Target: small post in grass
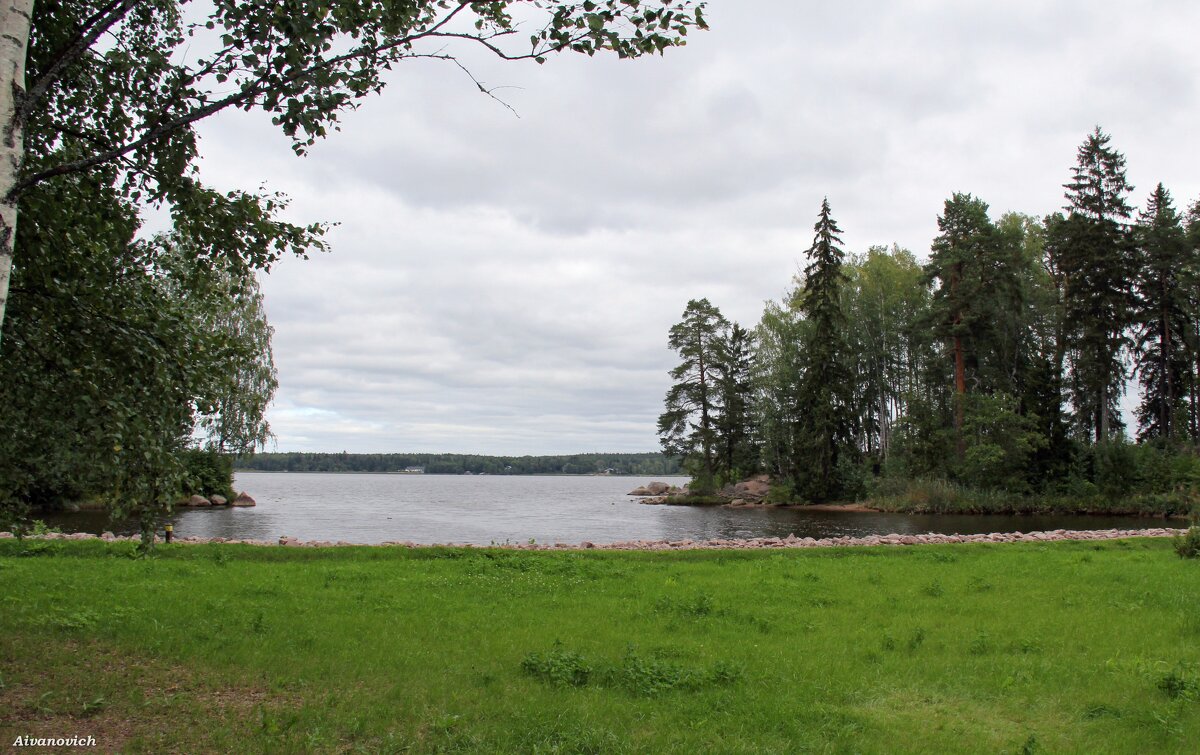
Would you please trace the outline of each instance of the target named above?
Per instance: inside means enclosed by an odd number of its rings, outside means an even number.
[[[167,523],[165,526],[165,543],[171,543],[173,539],[173,524]]]

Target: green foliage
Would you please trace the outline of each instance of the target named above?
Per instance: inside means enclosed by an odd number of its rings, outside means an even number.
[[[1200,558],[1200,525],[1193,524],[1186,533],[1177,537],[1175,541],[1175,549],[1177,553],[1181,558],[1190,559]]]
[[[1133,212],[1126,199],[1132,188],[1125,178],[1125,158],[1109,146],[1110,138],[1098,128],[1080,145],[1072,180],[1067,185],[1068,217],[1057,215],[1047,220],[1049,258],[1063,289],[1063,336],[1077,431],[1100,442],[1110,439],[1122,426],[1117,403],[1126,374],[1121,352],[1128,344],[1127,328],[1130,324],[1134,302],[1132,270],[1138,269],[1127,221]]]
[[[712,493],[721,477],[723,454],[718,453],[724,445],[731,460],[739,441],[728,435],[722,444],[722,423],[731,431],[741,433],[744,428],[735,418],[745,416],[736,405],[727,406],[728,401],[737,399],[740,386],[745,384],[740,363],[734,364],[733,347],[740,353],[745,350],[745,331],[740,330],[739,346],[732,347],[731,325],[707,299],[688,301],[681,321],[671,328],[667,344],[680,355],[681,362],[670,373],[673,383],[666,395],[665,410],[658,420],[658,432],[665,455],[682,459],[685,467],[693,476],[692,491],[701,494]]]
[[[1035,418],[1019,415],[1014,398],[1002,394],[992,395],[973,394],[967,397],[963,430],[965,450],[964,459],[957,465],[956,477],[977,487],[1015,492],[1030,492],[1037,481],[1029,478],[1030,461],[1034,453],[1046,445],[1046,439],[1038,431]]]
[[[243,450],[265,439],[268,429],[263,415],[276,386],[268,336],[255,279],[228,266],[211,266],[184,250],[189,245],[174,236],[144,241],[131,240],[132,222],[112,193],[93,186],[93,201],[105,201],[112,216],[107,226],[96,226],[100,206],[63,208],[34,204],[22,218],[19,247],[27,253],[15,269],[0,370],[0,422],[16,431],[0,436],[0,508],[10,512],[90,498],[105,499],[116,516],[138,515],[147,531],[181,494],[191,492],[184,454],[198,432],[211,447]],[[113,248],[125,248],[125,254],[113,256]]]
[[[1200,280],[1200,247],[1189,244],[1181,218],[1173,206],[1170,194],[1160,182],[1149,199],[1134,230],[1138,258],[1135,308],[1137,371],[1143,397],[1137,411],[1141,440],[1161,438],[1170,441],[1186,437],[1188,433],[1188,408],[1185,402],[1186,390],[1195,360],[1197,345],[1194,337],[1198,320],[1195,292]]]
[[[223,495],[227,500],[233,500],[236,494],[233,489],[233,457],[220,453],[214,449],[188,449],[182,452],[186,484],[185,492],[210,497],[215,494]]]
[[[734,684],[743,678],[744,670],[736,664],[718,660],[708,668],[687,666],[658,653],[643,657],[631,646],[619,663],[600,662],[593,664],[578,652],[565,650],[558,643],[547,653],[529,653],[521,663],[522,672],[554,686],[565,687],[584,687],[593,682],[602,687],[620,689],[635,697],[656,697],[675,690],[695,692],[715,687],[722,687]]]
[[[207,447],[245,455],[270,437],[263,415],[276,386],[267,327],[253,275],[281,258],[325,249],[323,224],[297,225],[278,219],[288,202],[280,194],[214,191],[197,180],[198,140],[195,123],[228,108],[266,112],[302,155],[360,100],[385,88],[385,72],[404,60],[433,58],[457,63],[458,46],[489,51],[503,59],[544,61],[552,52],[609,53],[631,59],[683,44],[689,30],[704,29],[703,4],[684,1],[521,4],[506,2],[243,3],[220,1],[186,14],[180,2],[154,0],[140,3],[34,3],[26,68],[27,91],[19,96],[13,127],[21,130],[25,151],[15,186],[3,186],[4,200],[19,212],[18,235],[5,234],[0,256],[14,259],[12,286],[0,328],[0,427],[0,519],[20,519],[28,507],[95,495],[106,498],[116,515],[139,515],[145,536],[190,481],[182,454],[198,436]],[[137,232],[147,206],[170,216],[173,234],[146,242]],[[517,29],[535,28],[527,43]]]
[[[805,499],[820,502],[843,496],[838,472],[843,457],[855,454],[855,426],[850,388],[852,381],[849,371],[850,350],[846,338],[847,325],[842,298],[847,279],[842,267],[845,254],[841,248],[840,229],[832,217],[827,198],[822,204],[804,277],[804,286],[799,295],[799,309],[807,324],[802,351],[802,373],[797,383],[797,420],[792,452],[795,457],[792,466],[796,487]]]
[[[521,669],[527,674],[553,685],[579,687],[586,686],[592,674],[592,667],[580,653],[563,649],[557,642],[553,649],[543,654],[535,652],[528,654],[521,663]]]

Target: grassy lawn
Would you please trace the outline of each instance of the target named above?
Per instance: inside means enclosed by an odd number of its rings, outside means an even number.
[[[973,752],[1191,752],[1200,738],[1200,562],[1177,559],[1167,540],[734,552],[602,552],[560,553],[381,548],[301,549],[221,545],[160,547],[152,558],[134,559],[129,543],[0,540],[0,747],[19,736],[94,736],[105,751],[626,752],[968,751]]]

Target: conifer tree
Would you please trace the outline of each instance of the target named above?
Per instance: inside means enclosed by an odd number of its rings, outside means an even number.
[[[846,319],[841,299],[847,279],[842,267],[845,254],[841,248],[840,229],[832,217],[829,203],[825,198],[816,224],[813,244],[808,253],[809,263],[804,272],[804,288],[799,307],[806,320],[806,340],[803,351],[804,371],[799,387],[798,415],[799,423],[795,449],[798,490],[807,498],[816,501],[830,500],[841,492],[837,472],[840,456],[853,449],[854,417],[851,406],[852,394],[851,377],[846,366],[849,352],[846,336]]]
[[[752,395],[752,359],[755,346],[753,334],[734,322],[717,342],[717,357],[720,367],[717,382],[719,401],[715,421],[719,454],[717,462],[719,477],[725,482],[733,482],[755,471],[758,465],[754,442],[751,413]]]
[[[1064,348],[1070,372],[1070,385],[1077,429],[1083,434],[1093,436],[1097,443],[1110,439],[1122,426],[1117,402],[1124,388],[1125,370],[1122,355],[1129,342],[1128,333],[1134,301],[1131,272],[1135,263],[1128,222],[1133,210],[1125,199],[1132,189],[1125,177],[1125,157],[1109,146],[1110,138],[1097,127],[1079,148],[1071,182],[1065,184],[1068,216],[1055,219],[1048,228],[1051,252],[1062,279]]]
[[[965,450],[963,433],[964,411],[967,389],[967,361],[976,362],[981,333],[989,327],[981,301],[989,292],[984,289],[984,272],[996,244],[995,229],[988,216],[986,203],[968,194],[956,193],[945,202],[943,214],[937,219],[941,234],[933,241],[931,257],[926,268],[926,281],[938,283],[931,302],[934,334],[949,341],[953,363],[955,449],[960,460]]]
[[[1136,284],[1138,298],[1137,303],[1136,366],[1143,393],[1143,399],[1137,413],[1140,428],[1139,439],[1161,438],[1170,441],[1178,437],[1182,428],[1186,434],[1187,420],[1183,402],[1191,366],[1189,342],[1195,327],[1194,301],[1197,270],[1195,248],[1190,248],[1181,218],[1174,208],[1170,194],[1160,182],[1148,200],[1147,207],[1139,216],[1135,234],[1139,259]]]
[[[1197,291],[1198,282],[1190,292],[1189,312],[1192,318],[1192,327],[1189,333],[1188,344],[1191,355],[1189,370],[1189,426],[1191,438],[1195,441],[1200,440],[1200,291]],[[1186,221],[1186,241],[1189,252],[1193,259],[1200,260],[1200,199],[1193,203],[1189,209]],[[1196,277],[1200,280],[1200,271]]]
[[[683,361],[669,373],[675,382],[668,391],[665,402],[666,408],[658,421],[658,432],[665,454],[685,459],[685,467],[694,476],[692,492],[708,492],[714,484],[716,469],[717,428],[716,421],[719,407],[721,370],[720,343],[730,325],[717,308],[706,299],[688,301],[681,321],[669,330],[669,346],[678,353]]]

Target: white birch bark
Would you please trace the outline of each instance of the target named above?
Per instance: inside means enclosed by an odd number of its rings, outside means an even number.
[[[23,129],[18,119],[18,112],[25,93],[25,66],[34,0],[0,0],[0,333],[2,333],[16,238],[17,201],[9,196],[19,176],[23,158]]]

